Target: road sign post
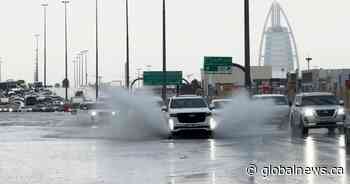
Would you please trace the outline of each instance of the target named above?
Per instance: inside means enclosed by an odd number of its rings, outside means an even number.
[[[207,75],[208,73],[208,84],[206,84],[207,97],[208,96],[210,96],[209,89],[216,85],[214,84],[213,83],[213,74],[231,74],[232,72],[231,67],[232,69],[232,57],[204,57],[204,71]]]

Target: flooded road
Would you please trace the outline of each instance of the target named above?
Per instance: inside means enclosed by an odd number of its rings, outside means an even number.
[[[126,183],[199,184],[206,183],[210,184],[235,183],[292,183],[325,184],[334,183],[345,184],[350,182],[348,166],[350,166],[350,154],[346,150],[344,136],[338,133],[330,134],[325,130],[311,130],[309,137],[303,137],[298,134],[292,134],[287,122],[282,122],[286,125],[271,124],[261,127],[254,132],[234,131],[230,138],[216,138],[210,139],[187,136],[170,139],[155,136],[141,140],[124,140],[109,135],[105,136],[100,132],[101,127],[90,125],[87,119],[60,113],[14,113],[12,114],[1,114],[0,127],[0,178],[2,183],[17,184],[27,183],[32,184],[60,184],[64,183],[79,184],[122,184]],[[327,169],[327,173],[307,173],[306,169],[320,169]],[[288,173],[288,168],[303,169],[303,173]],[[255,173],[247,172],[253,165]]]

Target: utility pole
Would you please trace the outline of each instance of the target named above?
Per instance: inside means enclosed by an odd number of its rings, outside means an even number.
[[[126,16],[125,14],[126,18],[126,87],[129,88],[130,86],[130,67],[129,58],[130,60],[129,55],[130,55],[129,50],[129,45],[130,47],[129,42],[129,9],[128,0],[124,0],[126,1]]]
[[[39,58],[39,37],[40,35],[38,34],[36,34],[34,35],[36,44],[35,55],[35,69],[34,82],[38,82],[39,80],[39,76],[38,72],[39,68],[38,64],[39,60],[38,62]]]
[[[85,69],[85,86],[89,85],[88,84],[88,75],[87,71],[88,67],[87,64],[88,54],[88,50],[85,50],[81,51],[81,52],[83,56],[81,57],[83,57],[83,61],[85,66],[84,71]],[[84,79],[83,82],[84,84]],[[83,73],[82,75],[84,75]]]
[[[95,81],[96,79],[95,83],[96,93],[95,91],[96,95],[96,101],[98,100],[99,92],[99,77],[98,79],[99,74],[98,70],[99,70],[98,66],[99,66],[98,60],[99,56],[98,43],[98,0],[96,0],[96,76]]]
[[[44,11],[44,87],[48,86],[47,85],[47,62],[46,64],[47,60],[47,47],[46,49],[47,43],[47,8],[48,4],[47,3],[40,5],[43,7]]]
[[[84,54],[81,52],[79,55],[81,59],[81,66],[80,64],[81,70],[81,83],[80,81],[81,86],[84,86]]]
[[[310,63],[312,60],[312,58],[310,57],[306,57],[308,58],[305,58],[308,64],[308,71],[310,71]]]
[[[68,99],[68,89],[69,85],[68,74],[68,50],[67,46],[68,48],[67,39],[67,4],[70,2],[67,0],[65,0],[60,2],[64,3],[65,15],[65,77],[64,81],[65,85],[64,88],[65,86],[65,100],[67,103]]]
[[[250,10],[249,1],[251,0],[244,0],[244,21],[245,27],[244,25],[245,39],[245,84],[246,88],[250,90],[251,88],[251,84],[250,65]]]
[[[76,55],[75,60],[75,88],[78,88],[79,86],[78,80],[79,82],[78,78],[79,76],[79,72],[78,69],[79,69],[78,65],[79,67],[78,58]]]
[[[76,80],[77,82],[76,77],[76,61],[74,58],[72,62],[73,63],[73,67],[74,71],[73,70],[74,78],[74,87],[76,87]]]
[[[165,0],[163,0],[163,9],[162,13],[163,17],[163,68],[162,66],[163,71],[162,94],[162,98],[165,102],[167,97],[166,95],[167,91],[166,87],[167,89],[166,81],[167,83],[167,78],[166,74],[167,70],[166,65],[166,4]]]
[[[81,69],[80,64],[81,66],[81,60],[80,53],[78,53],[76,57],[77,59],[77,72],[78,70],[77,79],[77,83],[79,89],[81,85],[80,81],[81,83]]]

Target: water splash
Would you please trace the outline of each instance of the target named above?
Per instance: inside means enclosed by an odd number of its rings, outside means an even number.
[[[276,112],[275,110],[276,108],[272,101],[252,100],[247,93],[242,92],[231,98],[232,102],[222,109],[218,114],[221,120],[218,125],[215,131],[215,138],[223,138],[238,137],[244,135],[255,135],[262,131],[266,122],[270,121],[272,119]]]

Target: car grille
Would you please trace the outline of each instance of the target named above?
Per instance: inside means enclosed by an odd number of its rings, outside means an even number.
[[[335,111],[336,110],[316,110],[317,115],[320,117],[330,117],[334,115]]]
[[[181,114],[177,114],[178,120],[181,123],[197,123],[204,122],[206,118],[206,113],[179,113]]]

